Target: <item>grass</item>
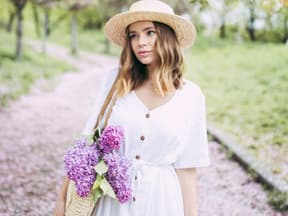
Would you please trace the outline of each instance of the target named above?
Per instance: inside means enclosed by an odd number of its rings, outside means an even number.
[[[83,51],[84,50],[92,52],[101,53],[115,56],[119,55],[121,50],[116,46],[110,43],[110,49],[109,53],[105,53],[105,44],[106,40],[102,32],[98,30],[91,31],[87,30],[82,30],[79,25],[77,30],[81,32],[77,34],[77,39],[78,49]],[[52,26],[50,34],[48,40],[50,42],[56,43],[67,47],[71,47],[71,31],[70,27],[71,23],[71,14],[64,13],[63,10],[60,9],[57,16],[50,16],[50,22]],[[37,36],[35,29],[34,23],[29,19],[24,23],[25,27],[27,36],[31,38],[41,40],[41,36]],[[26,17],[29,18],[32,12],[28,8],[25,12]],[[65,15],[65,18],[59,22],[57,21],[61,15]],[[78,17],[78,25],[81,23]],[[53,23],[54,25],[57,28],[53,28]],[[43,22],[43,20],[40,21]]]
[[[45,56],[35,52],[28,47],[24,45],[23,49],[24,53],[22,60],[18,61],[15,61],[14,56],[14,51],[15,41],[14,34],[9,34],[0,28],[0,42],[1,46],[0,51],[0,106],[5,106],[8,101],[12,99],[17,99],[21,95],[25,94],[28,92],[35,81],[41,79],[50,79],[55,76],[59,74],[69,70],[71,71],[72,67],[67,64],[55,59]]]
[[[103,35],[104,34],[100,31],[82,31],[81,34],[78,34],[78,42],[79,50],[85,50],[91,52],[101,53],[115,56],[120,55],[120,49],[116,46],[110,43],[110,51],[109,53],[105,53],[105,44],[106,40]],[[71,43],[71,39],[68,29],[63,35],[59,35],[58,31],[53,34],[52,33],[49,39],[51,42],[55,42],[62,45],[69,47],[70,47]]]
[[[287,75],[288,61],[287,48],[283,45],[256,43],[237,43],[228,40],[223,41],[200,37],[197,41],[196,45],[191,49],[186,51],[187,65],[187,77],[200,85],[207,97],[207,108],[209,121],[218,127],[235,136],[237,141],[257,157],[263,165],[269,167],[272,172],[288,182],[288,178],[287,174],[288,168],[288,106],[288,98],[287,94],[288,90],[288,73]]]

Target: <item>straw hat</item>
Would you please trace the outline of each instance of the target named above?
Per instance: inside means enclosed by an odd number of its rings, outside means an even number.
[[[104,32],[107,37],[113,42],[118,45],[122,47],[125,45],[126,35],[125,31],[128,26],[133,23],[139,21],[155,21],[166,24],[171,27],[175,31],[181,47],[184,48],[188,47],[192,45],[196,37],[196,31],[194,25],[189,21],[180,16],[176,15],[171,7],[165,3],[157,0],[141,0],[133,3],[129,9],[129,11],[117,14],[107,21],[104,27]]]

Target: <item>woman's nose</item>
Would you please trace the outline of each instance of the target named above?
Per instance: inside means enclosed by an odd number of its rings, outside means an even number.
[[[140,35],[139,38],[138,45],[141,46],[142,46],[147,44],[147,37],[146,39],[145,35]]]

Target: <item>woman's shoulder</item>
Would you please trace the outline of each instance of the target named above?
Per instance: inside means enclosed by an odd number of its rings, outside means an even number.
[[[104,93],[109,91],[113,84],[119,72],[119,68],[116,67],[114,68],[102,73],[103,74],[100,82],[100,86],[99,89],[100,93],[103,93],[104,90]]]
[[[196,98],[198,97],[202,98],[205,97],[202,91],[202,90],[199,85],[194,82],[190,80],[185,79],[182,81],[184,81],[182,89],[184,93],[185,96],[190,97]]]

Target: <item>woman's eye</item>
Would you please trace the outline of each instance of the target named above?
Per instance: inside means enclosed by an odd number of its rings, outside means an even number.
[[[136,37],[136,35],[134,34],[130,34],[127,36],[131,39]]]
[[[155,33],[155,31],[149,31],[146,33],[150,36],[154,35]]]

